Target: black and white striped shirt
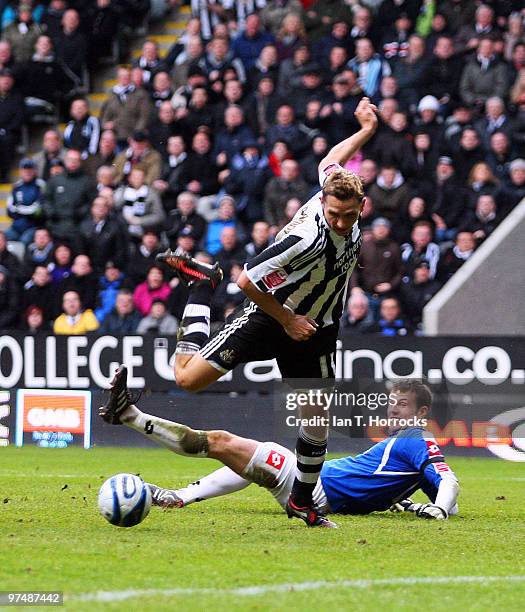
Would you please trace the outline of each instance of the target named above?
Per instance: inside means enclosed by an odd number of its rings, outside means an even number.
[[[315,320],[320,327],[338,323],[343,311],[349,279],[357,261],[362,240],[358,222],[353,225],[352,232],[347,236],[341,236],[331,230],[324,216],[320,191],[305,204],[296,214],[290,223],[279,232],[274,243],[244,266],[248,279],[262,291],[272,293],[279,302],[296,314],[306,315]],[[322,185],[330,173],[339,168],[336,164],[330,164],[320,173],[320,184]]]
[[[201,34],[204,40],[210,40],[213,35],[213,30],[216,25],[221,22],[221,18],[215,13],[209,9],[209,5],[219,3],[228,14],[233,14],[233,18],[237,21],[238,31],[241,32],[245,26],[246,17],[252,13],[258,12],[266,6],[266,0],[191,0],[192,15],[199,18],[201,22]]]

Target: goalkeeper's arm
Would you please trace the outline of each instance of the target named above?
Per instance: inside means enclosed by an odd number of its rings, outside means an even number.
[[[435,499],[432,503],[415,503],[410,499],[401,500],[394,504],[390,509],[394,512],[399,512],[406,511],[415,513],[420,518],[444,520],[448,518],[448,516],[458,514],[458,509],[457,500],[460,490],[458,481],[454,473],[450,470],[442,474]]]

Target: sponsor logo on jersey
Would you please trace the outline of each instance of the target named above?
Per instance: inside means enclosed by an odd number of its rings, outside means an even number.
[[[271,451],[266,461],[267,464],[276,469],[279,470],[281,469],[284,463],[285,459],[284,455],[281,454],[275,451]]]
[[[443,456],[443,455],[440,449],[435,440],[426,440],[427,449],[429,456],[430,457]]]
[[[268,289],[272,289],[280,285],[285,282],[287,277],[284,271],[278,270],[280,271],[274,271],[267,275],[262,278],[263,282]]]

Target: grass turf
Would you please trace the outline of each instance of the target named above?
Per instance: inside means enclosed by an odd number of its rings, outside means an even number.
[[[460,514],[446,523],[424,521],[412,515],[379,514],[356,517],[338,517],[339,530],[307,530],[301,522],[288,520],[267,492],[254,485],[234,495],[167,512],[154,508],[142,524],[132,529],[116,529],[99,516],[96,506],[97,490],[104,479],[117,472],[140,473],[143,478],[164,485],[183,485],[218,467],[215,461],[182,458],[162,449],[75,449],[56,450],[0,448],[0,551],[0,590],[64,590],[67,610],[203,610],[277,610],[295,608],[302,610],[396,609],[411,610],[431,608],[457,610],[505,608],[509,610],[524,609],[525,582],[434,584],[375,584],[355,586],[321,587],[306,591],[264,592],[249,595],[227,592],[233,588],[319,581],[429,577],[525,575],[524,543],[525,466],[493,459],[452,459],[450,463],[461,481]],[[151,593],[120,601],[82,601],[77,595],[102,591],[186,589],[212,589],[202,593]]]

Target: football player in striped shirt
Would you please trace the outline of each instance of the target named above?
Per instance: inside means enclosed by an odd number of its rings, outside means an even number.
[[[301,207],[289,224],[277,234],[275,242],[247,263],[237,282],[247,297],[246,303],[229,317],[223,327],[210,338],[210,304],[214,290],[223,277],[218,264],[212,266],[198,262],[184,253],[168,251],[157,257],[175,271],[181,280],[190,285],[190,293],[184,313],[176,349],[175,378],[178,386],[192,392],[202,390],[240,363],[275,358],[283,379],[309,381],[312,388],[329,387],[334,379],[334,358],[340,318],[343,311],[350,276],[356,264],[362,239],[358,223],[364,199],[362,179],[342,167],[373,135],[377,128],[377,109],[365,96],[358,105],[354,114],[362,129],[332,148],[319,165],[320,191]],[[296,447],[297,464],[296,475],[287,506],[288,513],[305,521],[308,526],[335,527],[313,503],[312,495],[323,464],[327,446],[328,428],[321,424],[301,426]],[[327,415],[323,406],[307,406],[302,409],[302,417]]]
[[[388,510],[414,512],[419,518],[443,520],[458,512],[457,500],[459,492],[458,480],[448,465],[434,437],[417,423],[425,422],[431,408],[432,394],[424,383],[410,378],[396,382],[391,390],[387,416],[390,425],[389,436],[360,455],[330,460],[324,463],[313,493],[314,502],[324,513],[359,514]],[[176,490],[149,484],[154,504],[168,508],[180,508],[195,502],[229,494],[241,490],[254,483],[267,489],[285,511],[294,481],[297,460],[293,452],[274,442],[261,442],[240,437],[225,431],[199,431],[142,412],[133,404],[119,414],[120,421],[181,456],[214,458],[224,463],[223,467],[187,486]],[[429,503],[414,503],[409,496],[420,488],[429,498]]]

